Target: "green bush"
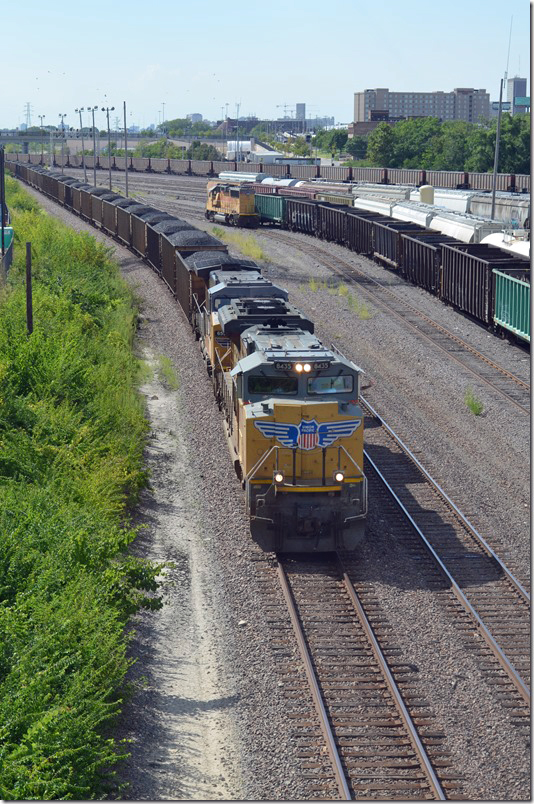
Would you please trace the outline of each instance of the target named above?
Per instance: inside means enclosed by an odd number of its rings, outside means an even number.
[[[156,608],[161,605],[156,578],[164,566],[137,559],[126,552],[137,533],[129,524],[128,509],[147,480],[142,461],[147,425],[136,385],[139,367],[132,353],[136,314],[131,296],[106,248],[87,235],[76,234],[40,211],[12,179],[6,186],[16,234],[14,263],[0,298],[0,799],[85,799],[101,797],[109,787],[113,766],[125,751],[111,735],[110,725],[120,710],[128,662],[125,626],[131,614],[141,607]],[[34,333],[27,335],[25,316],[25,243],[32,241]]]

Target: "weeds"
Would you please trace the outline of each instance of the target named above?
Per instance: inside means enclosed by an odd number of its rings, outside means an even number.
[[[346,285],[342,284],[339,285],[330,283],[325,280],[319,281],[311,277],[308,284],[309,289],[314,292],[321,290],[325,290],[331,295],[337,295],[347,300],[350,309],[356,314],[359,319],[364,320],[370,319],[373,315],[366,303],[360,300],[355,293],[351,293]]]
[[[242,254],[256,261],[268,262],[269,258],[264,251],[253,235],[245,234],[241,232],[229,231],[220,227],[215,226],[212,231],[214,236],[234,246],[241,251]]]
[[[158,356],[158,375],[161,382],[171,390],[175,391],[179,389],[180,385],[179,380],[174,369],[172,362],[170,359],[164,356]]]
[[[137,535],[128,522],[128,509],[147,482],[142,456],[148,428],[136,386],[141,368],[131,351],[137,313],[132,298],[107,250],[88,235],[79,235],[43,213],[15,182],[7,181],[7,197],[16,234],[14,259],[0,303],[0,622],[0,798],[14,800],[86,799],[103,797],[105,778],[124,751],[109,733],[109,724],[120,710],[124,677],[130,664],[124,627],[130,615],[141,607],[159,608],[156,578],[163,567],[127,554],[126,549]],[[25,242],[32,242],[34,330],[29,338],[25,330]]]
[[[468,387],[465,393],[464,397],[464,401],[469,410],[476,416],[482,415],[484,409],[483,403],[475,394],[472,388]]]

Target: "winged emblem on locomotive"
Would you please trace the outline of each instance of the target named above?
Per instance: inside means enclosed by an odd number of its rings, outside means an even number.
[[[361,419],[349,420],[319,423],[315,420],[301,420],[299,425],[271,421],[263,422],[259,421],[255,422],[255,427],[267,438],[276,438],[284,447],[293,448],[297,447],[304,450],[311,450],[317,447],[327,447],[340,438],[352,435],[361,423]]]

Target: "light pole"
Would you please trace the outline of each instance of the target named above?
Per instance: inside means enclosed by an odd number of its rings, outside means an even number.
[[[58,114],[61,119],[62,136],[61,141],[61,169],[62,175],[64,172],[64,144],[65,140],[64,125],[64,118],[68,115],[60,113]]]
[[[125,196],[128,197],[128,154],[127,133],[126,110],[126,103],[124,100],[123,104],[124,116],[124,135],[125,157]]]
[[[85,162],[84,147],[83,127],[82,116],[82,112],[86,110],[82,107],[74,111],[79,114],[80,118],[80,125],[82,144],[82,164],[84,172],[84,180],[87,184],[87,175]]]
[[[98,108],[97,104],[94,107],[88,106],[88,111],[91,111],[92,115],[92,128],[93,150],[93,171],[94,185],[96,188],[96,161],[97,157],[96,152],[96,139],[95,126],[94,113]]]
[[[44,135],[43,120],[45,116],[46,115],[37,115],[40,119],[41,133],[41,166],[43,163],[43,158],[44,144],[43,139],[44,141]]]
[[[112,187],[111,168],[111,144],[110,133],[109,112],[114,110],[114,107],[102,107],[101,110],[106,112],[107,116],[108,143],[108,154],[109,176],[109,186],[110,192]]]

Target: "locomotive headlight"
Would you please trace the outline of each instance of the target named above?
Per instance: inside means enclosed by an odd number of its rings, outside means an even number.
[[[304,367],[303,366],[301,363],[297,363],[296,365],[295,363],[295,370],[299,373],[301,373],[302,372]]]
[[[276,471],[273,476],[274,482],[277,484],[282,484],[284,480],[284,475],[281,471]]]
[[[344,474],[342,471],[338,470],[334,472],[334,478],[335,482],[340,483],[344,482]]]
[[[309,363],[305,363],[303,367],[304,372],[306,372],[306,373],[311,371],[311,366]]]

